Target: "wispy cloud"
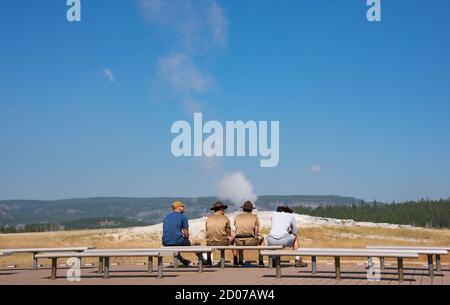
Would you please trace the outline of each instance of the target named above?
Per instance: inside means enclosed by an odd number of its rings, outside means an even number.
[[[179,48],[191,53],[210,51],[215,48],[224,48],[227,44],[228,20],[223,9],[220,5],[217,0],[138,0],[139,7],[145,18],[153,25],[161,28],[174,40],[174,44]]]
[[[205,93],[213,82],[211,77],[203,74],[192,61],[192,59],[185,54],[181,53],[178,53],[164,56],[159,59],[157,72],[158,78],[168,85],[172,91],[184,93],[184,92],[201,93]]]
[[[158,59],[156,77],[157,88],[161,91],[169,93],[177,99],[186,112],[192,113],[192,109],[201,110],[201,105],[195,102],[197,100],[196,95],[204,94],[210,91],[216,82],[213,76],[208,72],[210,63],[209,57],[226,48],[228,41],[228,27],[229,23],[224,10],[217,0],[137,0],[139,9],[145,18],[158,33],[163,33],[165,39],[169,38],[170,49]]]
[[[309,170],[314,173],[319,173],[323,172],[323,166],[321,165],[314,165],[310,166]]]
[[[104,68],[103,67],[102,72],[104,76],[109,82],[114,83],[115,81],[115,76],[112,70],[110,69]]]

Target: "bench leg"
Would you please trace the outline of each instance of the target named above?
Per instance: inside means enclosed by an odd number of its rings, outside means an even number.
[[[380,257],[380,270],[383,271],[385,270],[385,259],[384,257]]]
[[[317,272],[317,260],[316,256],[312,256],[311,258],[312,264],[311,262],[312,268],[312,274],[316,274]]]
[[[198,272],[201,273],[203,272],[203,258],[202,253],[196,253],[196,254],[198,258]]]
[[[281,258],[282,257],[278,256],[275,258],[276,266],[276,277],[277,279],[281,279],[282,275],[281,274]]]
[[[442,274],[441,260],[441,256],[440,255],[436,255],[436,270],[437,274]]]
[[[55,280],[57,275],[57,258],[52,258],[52,262],[51,279],[54,280]]]
[[[35,270],[39,269],[38,268],[38,259],[36,257],[37,253],[33,253],[32,255],[33,261],[32,269]]]
[[[159,256],[158,257],[158,277],[159,279],[163,278],[163,257]]]
[[[403,262],[403,258],[398,258],[398,272],[399,282],[403,282],[404,280],[404,273]]]
[[[178,267],[178,262],[179,264],[178,259],[178,252],[177,254],[173,256],[173,260],[174,268],[177,269]]]
[[[103,257],[99,257],[99,260],[98,273],[103,273],[104,271],[104,259]]]
[[[109,277],[110,262],[110,258],[109,257],[105,257],[104,260],[104,279],[108,279]]]
[[[429,276],[432,280],[434,276],[433,256],[434,255],[427,255],[428,261]]]
[[[259,262],[258,262],[260,266],[264,266],[264,262],[263,258],[261,254],[261,251],[258,251],[258,254]]]
[[[153,271],[153,258],[154,257],[150,256],[148,258],[148,266],[147,271],[150,273],[154,272]]]
[[[372,257],[368,257],[368,268],[369,270],[373,268],[373,258]]]
[[[269,256],[269,269],[273,269],[274,265],[275,259],[273,256]]]
[[[335,257],[335,266],[336,280],[341,280],[341,272],[340,257]]]
[[[224,269],[225,267],[225,250],[220,250],[221,254],[221,260],[220,258],[221,264],[221,268]]]

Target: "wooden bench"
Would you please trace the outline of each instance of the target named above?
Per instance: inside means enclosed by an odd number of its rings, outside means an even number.
[[[269,256],[271,260],[275,259],[276,271],[276,277],[281,279],[281,256],[310,256],[312,259],[312,273],[314,274],[317,272],[316,257],[335,257],[335,268],[336,280],[341,280],[341,268],[340,261],[341,257],[383,257],[396,258],[398,261],[398,274],[399,280],[401,283],[404,279],[403,259],[408,258],[418,258],[418,254],[416,253],[396,251],[372,251],[369,249],[329,249],[319,248],[317,249],[312,248],[308,249],[288,250],[265,251],[261,252],[261,256]]]
[[[247,250],[258,251],[259,255],[259,264],[263,263],[263,258],[261,255],[261,251],[268,250],[280,250],[284,248],[281,246],[265,246],[261,245],[263,246],[213,246],[212,248],[215,250],[220,251],[221,254],[220,263],[222,269],[225,268],[225,251],[228,250],[233,250],[242,251]]]
[[[174,268],[178,268],[178,260],[177,255],[180,253],[195,253],[198,258],[198,271],[199,273],[203,272],[203,259],[202,257],[203,253],[213,253],[213,247],[207,247],[191,246],[189,247],[171,247],[153,248],[119,249],[100,249],[90,250],[84,251],[90,253],[95,253],[101,251],[118,252],[116,251],[140,252],[151,251],[163,253],[169,253],[173,255],[174,263]],[[149,270],[153,264],[153,258],[149,257],[148,268],[149,266]],[[99,266],[101,264],[102,257],[100,258]]]
[[[383,251],[387,250],[394,251],[409,251],[414,253],[418,253],[420,255],[427,255],[429,275],[432,279],[434,276],[433,255],[436,259],[436,271],[438,274],[442,274],[441,259],[441,255],[448,255],[448,251],[450,250],[450,247],[418,247],[410,246],[406,247],[376,246],[369,246],[366,248],[373,250],[378,250]],[[382,271],[384,268],[384,257],[380,257],[381,267]]]
[[[64,252],[82,252],[86,250],[93,249],[95,248],[93,247],[66,247],[64,248],[33,248],[11,249],[1,249],[0,252],[4,252],[12,254],[25,253],[32,253],[33,261],[32,268],[35,270],[39,269],[38,268],[38,258],[35,256],[39,253],[43,253]]]
[[[52,259],[51,278],[52,280],[56,279],[57,271],[57,260],[60,258],[76,258],[80,260],[80,267],[81,265],[81,258],[89,258],[98,257],[103,259],[102,270],[98,269],[100,273],[104,273],[104,278],[107,279],[109,278],[110,265],[110,258],[115,257],[156,257],[158,261],[158,278],[163,278],[163,256],[169,255],[169,252],[162,253],[153,251],[143,251],[139,252],[125,251],[116,251],[112,252],[104,251],[98,251],[94,252],[61,252],[45,253],[37,254],[36,257],[39,258]],[[154,271],[150,269],[148,270],[150,273]]]

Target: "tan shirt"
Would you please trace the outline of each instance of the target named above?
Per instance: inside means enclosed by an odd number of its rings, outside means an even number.
[[[239,214],[235,217],[235,226],[236,230],[235,234],[238,235],[255,235],[255,227],[260,225],[259,219],[258,219],[257,215],[250,213],[244,213],[246,212]]]
[[[227,216],[213,214],[207,218],[206,225],[206,238],[207,242],[219,242],[228,241],[227,234],[227,229],[231,230],[230,222]]]

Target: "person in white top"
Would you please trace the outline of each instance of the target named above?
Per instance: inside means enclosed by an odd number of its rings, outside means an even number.
[[[267,241],[268,245],[274,245],[286,247],[292,247],[293,251],[299,248],[298,237],[297,238],[298,231],[294,215],[292,209],[286,206],[281,206],[277,208],[277,212],[272,214],[272,225],[270,233],[267,237]],[[295,265],[297,267],[307,267],[307,263],[303,262],[300,256],[297,255]]]

